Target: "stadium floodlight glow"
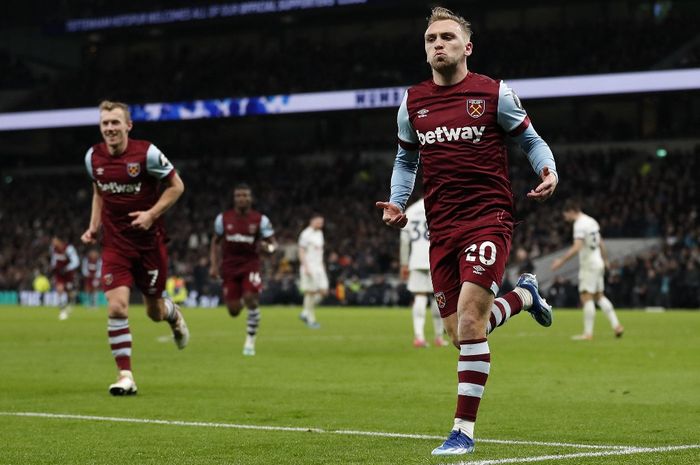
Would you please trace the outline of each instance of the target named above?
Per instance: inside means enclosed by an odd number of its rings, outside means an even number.
[[[369,89],[233,98],[211,99],[180,102],[136,104],[130,106],[133,120],[137,122],[186,120],[197,119],[238,117],[257,115],[286,114],[344,110],[360,110],[399,107],[406,87],[390,87]],[[540,99],[617,94],[691,90],[700,89],[700,68],[692,69],[643,72],[617,73],[611,74],[508,80],[509,85],[516,90],[521,99]],[[55,128],[98,125],[99,113],[97,107],[9,113],[0,114],[0,131]]]
[[[0,131],[31,129],[55,128],[85,126],[99,123],[99,111],[97,107],[91,107],[89,108],[84,108],[57,110],[34,111],[10,113],[0,113]]]
[[[700,89],[700,68],[693,69],[660,71],[615,73],[594,75],[552,77],[548,78],[522,79],[509,81],[511,87],[516,90],[519,96],[523,99],[551,98],[615,94],[640,93],[687,90]]]

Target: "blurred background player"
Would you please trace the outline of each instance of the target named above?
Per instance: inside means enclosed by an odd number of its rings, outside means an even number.
[[[214,233],[210,247],[210,275],[215,278],[223,277],[223,296],[230,315],[236,318],[240,313],[244,304],[248,311],[247,326],[247,336],[244,344],[243,355],[251,356],[255,355],[255,343],[260,320],[259,295],[262,289],[261,266],[259,252],[259,248],[270,254],[276,250],[277,244],[272,225],[268,217],[252,208],[253,197],[250,187],[245,184],[238,184],[233,191],[234,207],[217,215],[214,224]],[[219,267],[219,255],[218,250],[221,243],[222,252],[221,271]]]
[[[412,311],[414,335],[413,345],[417,348],[427,347],[424,332],[426,313],[429,297],[433,293],[433,289],[430,275],[429,250],[429,235],[423,197],[406,209],[405,214],[408,220],[407,226],[401,230],[400,241],[400,253],[401,275],[402,280],[408,280],[407,288],[414,296]],[[448,345],[443,338],[444,328],[436,301],[433,299],[430,305],[432,315],[435,338],[433,343],[437,346],[443,346]]]
[[[102,261],[97,250],[92,247],[83,258],[81,267],[81,271],[83,278],[83,291],[87,297],[89,306],[93,308],[97,306],[98,299],[97,298],[100,284]]]
[[[55,289],[58,299],[60,312],[59,313],[59,320],[67,320],[71,311],[75,296],[75,270],[79,267],[80,263],[78,255],[75,247],[55,235],[51,240],[50,253],[50,263]]]
[[[430,227],[430,252],[431,274],[436,299],[448,334],[459,349],[457,403],[452,430],[443,444],[433,450],[432,455],[456,455],[474,452],[474,428],[480,403],[490,371],[490,351],[485,331],[494,315],[498,326],[508,319],[514,307],[528,309],[540,324],[548,327],[552,322],[551,308],[538,293],[538,284],[533,274],[523,274],[514,291],[502,297],[510,299],[501,319],[494,311],[511,245],[514,223],[514,205],[506,153],[506,136],[512,137],[523,149],[541,183],[527,194],[528,198],[543,202],[553,194],[558,181],[553,154],[531,125],[528,116],[514,92],[505,83],[467,70],[467,59],[472,53],[470,22],[446,9],[438,6],[432,10],[424,36],[424,50],[432,71],[432,78],[409,88],[405,94],[397,115],[399,144],[391,180],[390,202],[376,202],[383,211],[383,220],[388,226],[402,228],[408,222],[404,210],[413,188],[419,162],[422,158],[426,214]]]
[[[127,135],[133,127],[128,106],[124,103],[104,101],[100,105],[100,129],[104,142],[92,146],[85,155],[85,166],[93,182],[92,208],[89,226],[80,239],[86,244],[95,244],[99,231],[102,226],[102,284],[108,304],[108,333],[110,345],[119,371],[118,380],[109,387],[109,392],[115,396],[136,394],[137,389],[131,369],[132,338],[128,320],[128,309],[131,287],[134,283],[142,292],[148,316],[155,322],[166,321],[170,324],[177,347],[182,350],[188,343],[189,333],[183,316],[178,307],[169,299],[163,298],[168,266],[165,231],[162,216],[184,192],[184,184],[168,159],[155,145],[147,141],[131,139]],[[165,183],[165,189],[160,193],[160,183]]]
[[[576,340],[592,340],[595,317],[595,303],[599,306],[608,319],[616,337],[621,337],[624,330],[618,319],[612,303],[604,294],[604,281],[605,269],[609,267],[606,248],[602,239],[598,222],[590,216],[582,212],[578,201],[572,200],[567,200],[563,209],[563,216],[567,222],[573,223],[573,243],[563,256],[554,260],[551,266],[552,271],[557,270],[578,253],[579,261],[579,281],[578,288],[583,309],[584,325],[583,334],[571,337]]]
[[[324,218],[321,214],[314,214],[311,218],[309,224],[301,233],[298,240],[298,252],[300,275],[300,287],[304,295],[303,308],[299,318],[310,328],[319,329],[320,325],[316,320],[315,307],[328,292],[329,284],[324,262],[324,236],[323,232]]]

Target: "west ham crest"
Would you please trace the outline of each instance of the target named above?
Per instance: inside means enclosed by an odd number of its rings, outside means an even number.
[[[434,294],[436,303],[440,309],[444,308],[446,305],[446,298],[444,292],[441,291]]]
[[[109,273],[104,276],[104,281],[107,286],[111,285],[113,281],[113,275],[110,273]]]
[[[467,108],[467,112],[471,117],[476,119],[480,117],[484,114],[485,110],[485,100],[481,99],[468,99],[466,104]]]
[[[127,163],[127,172],[130,177],[137,177],[140,173],[140,163]]]

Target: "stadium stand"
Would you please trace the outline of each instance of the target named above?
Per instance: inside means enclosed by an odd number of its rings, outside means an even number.
[[[210,98],[404,85],[425,79],[427,69],[419,40],[426,7],[418,2],[408,2],[413,6],[393,11],[391,19],[380,13],[364,17],[359,12],[349,17],[329,11],[322,17],[301,14],[286,17],[289,22],[280,28],[280,19],[263,15],[252,21],[241,20],[204,27],[186,24],[132,29],[128,35],[121,28],[88,34],[59,34],[51,36],[52,41],[71,43],[82,50],[79,59],[63,60],[53,55],[45,59],[56,63],[56,73],[46,85],[37,86],[35,94],[17,106],[16,110],[94,105],[100,99],[117,95],[128,102],[171,101],[196,98]],[[663,64],[668,56],[695,38],[695,16],[684,14],[683,3],[668,12],[653,12],[647,2],[631,2],[628,6],[601,17],[599,5],[585,4],[526,8],[506,5],[486,12],[475,11],[473,16],[475,53],[470,60],[471,67],[491,76],[503,79],[644,70],[676,67],[675,63]],[[77,5],[66,17],[83,17],[98,14],[100,8]],[[364,18],[362,34],[357,34],[356,17]],[[231,35],[231,26],[236,28],[235,40]],[[148,10],[148,3],[138,8]]]
[[[172,273],[185,277],[190,289],[217,289],[202,270],[207,257],[213,219],[220,210],[230,207],[232,183],[244,180],[252,186],[257,208],[272,218],[282,249],[266,264],[265,279],[269,285],[264,299],[269,302],[294,302],[299,299],[293,283],[296,277],[296,238],[312,212],[321,211],[327,218],[326,235],[331,284],[342,283],[344,288],[353,290],[353,284],[361,284],[344,301],[365,304],[376,302],[396,304],[402,289],[396,287],[398,235],[380,223],[372,201],[384,197],[393,157],[389,153],[381,160],[326,159],[275,157],[248,160],[246,164],[233,165],[221,159],[175,161],[187,186],[187,193],[168,218]],[[698,225],[697,194],[693,173],[697,173],[700,147],[693,152],[671,152],[664,158],[653,158],[645,154],[628,151],[559,153],[559,170],[576,183],[563,183],[555,199],[543,205],[526,201],[524,194],[531,188],[534,179],[528,167],[520,161],[511,165],[520,226],[516,230],[513,247],[526,249],[532,259],[569,245],[571,228],[560,219],[563,200],[571,196],[583,199],[583,210],[600,219],[603,237],[664,237],[664,248],[614,265],[608,278],[612,294],[622,306],[697,306],[697,271],[700,266],[700,229]],[[37,270],[46,270],[46,252],[52,231],[77,240],[88,220],[90,184],[83,173],[54,176],[18,176],[2,185],[2,218],[0,235],[7,238],[0,253],[0,289],[28,289]]]

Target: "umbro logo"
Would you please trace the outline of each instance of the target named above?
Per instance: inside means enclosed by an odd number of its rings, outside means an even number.
[[[99,176],[102,176],[104,173],[104,168],[100,167],[99,166],[96,170],[96,174]]]
[[[483,267],[479,265],[476,265],[472,267],[475,274],[480,275],[485,271],[487,271]]]
[[[417,112],[418,116],[418,118],[422,118],[426,117],[429,112],[429,110],[427,109],[422,109]]]

